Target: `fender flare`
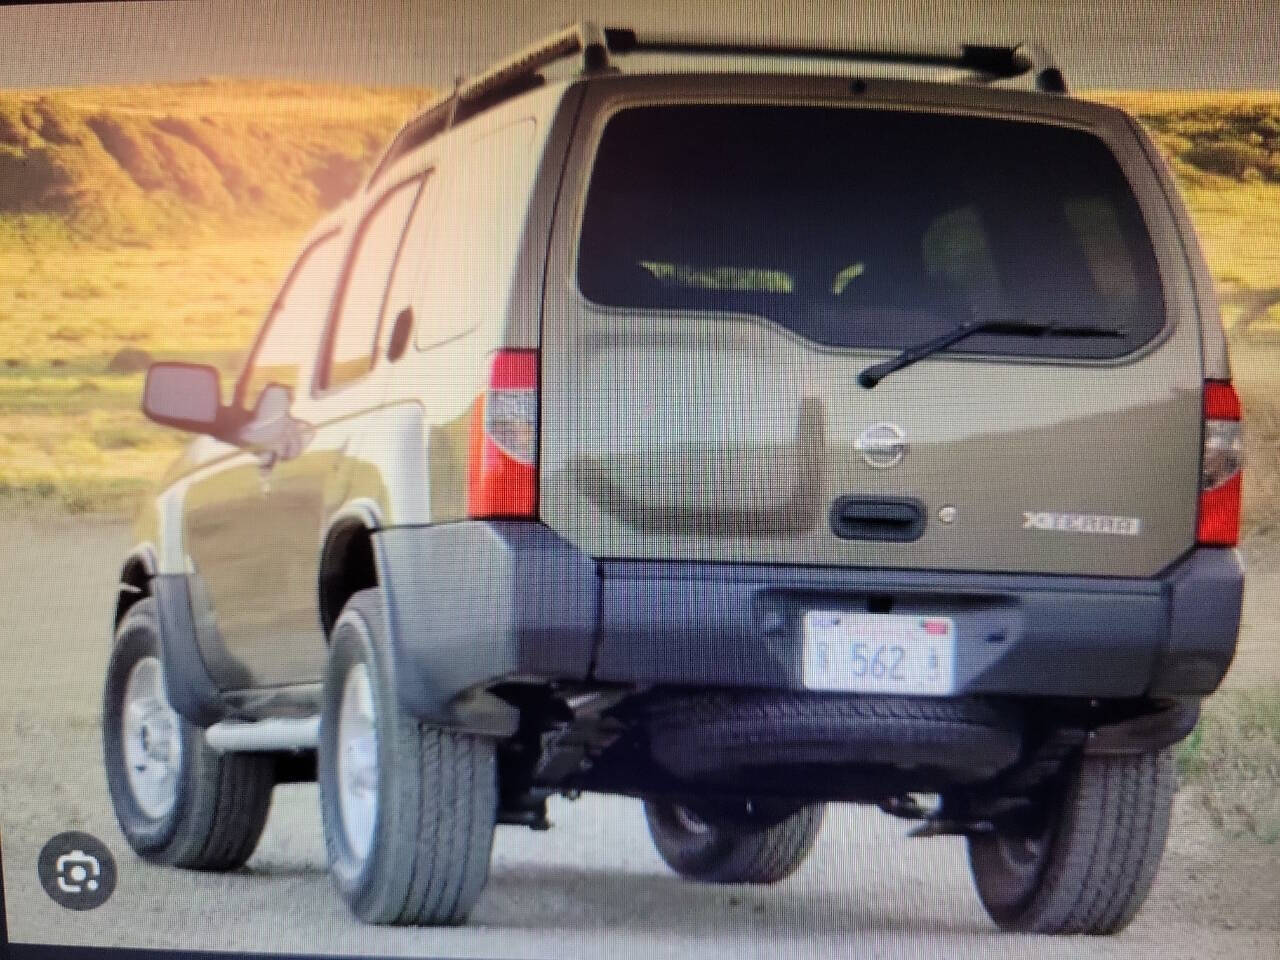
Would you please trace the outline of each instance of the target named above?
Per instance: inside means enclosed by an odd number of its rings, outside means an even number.
[[[120,572],[117,586],[115,613],[112,625],[112,636],[130,607],[149,592],[149,583],[157,576],[158,562],[155,546],[149,542],[144,542],[135,546],[125,557],[119,567]]]
[[[318,613],[326,635],[340,613],[340,609],[329,609],[325,599],[330,589],[332,580],[339,572],[334,565],[345,552],[345,541],[353,530],[361,530],[369,536],[375,577],[378,583],[383,582],[383,566],[373,534],[383,527],[381,510],[376,502],[362,498],[348,503],[329,517],[321,538],[317,568],[316,596]]]
[[[193,616],[190,585],[186,574],[159,574],[158,554],[153,543],[145,542],[135,546],[121,563],[112,640],[129,607],[147,593],[156,600],[161,664],[170,703],[177,713],[194,724],[205,727],[225,717],[220,690],[210,674],[198,647]],[[130,579],[130,571],[141,571],[147,583],[145,590]]]

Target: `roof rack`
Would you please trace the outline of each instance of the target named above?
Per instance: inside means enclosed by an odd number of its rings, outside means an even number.
[[[993,82],[1029,77],[1035,89],[1042,92],[1067,93],[1064,74],[1046,51],[1038,45],[1027,43],[1011,46],[971,44],[932,48],[849,48],[807,45],[756,43],[738,41],[640,35],[629,29],[609,28],[604,30],[608,52],[614,53],[653,53],[731,55],[842,60],[856,62],[957,68],[974,72]]]
[[[1064,75],[1050,55],[1038,45],[1025,43],[1013,46],[966,44],[935,48],[845,48],[640,34],[629,28],[602,28],[591,21],[580,21],[536,42],[472,78],[458,79],[452,91],[409,122],[389,144],[365,184],[372,185],[396,160],[459,123],[502,102],[543,84],[542,69],[580,55],[583,75],[617,72],[611,56],[642,53],[689,55],[733,55],[790,58],[809,58],[947,68],[969,71],[987,83],[1019,79],[1030,80],[1033,90],[1059,94],[1068,93]]]
[[[592,22],[582,20],[532,44],[474,77],[457,80],[452,91],[406,124],[384,151],[366,182],[366,188],[374,183],[396,160],[466,119],[501,102],[542,84],[541,70],[557,62],[581,54],[583,73],[610,72],[609,53],[605,32]]]

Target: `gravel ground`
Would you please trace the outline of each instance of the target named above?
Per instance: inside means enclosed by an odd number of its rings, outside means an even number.
[[[870,810],[833,808],[814,854],[798,874],[777,888],[706,888],[683,883],[667,872],[650,846],[638,804],[610,797],[555,803],[550,834],[503,827],[498,835],[490,884],[467,928],[443,930],[368,929],[351,920],[327,881],[314,786],[277,789],[267,834],[247,869],[229,876],[205,876],[152,867],[134,858],[114,824],[100,768],[98,704],[114,572],[129,542],[126,527],[107,521],[45,517],[1,521],[0,596],[0,811],[10,939],[146,947],[532,958],[621,953],[657,957],[794,957],[842,955],[853,944],[861,957],[903,956],[1100,957],[1218,958],[1280,956],[1280,846],[1222,836],[1189,798],[1180,801],[1166,860],[1146,909],[1122,936],[1087,943],[996,934],[970,888],[960,840],[908,841],[902,825]],[[57,907],[40,889],[34,866],[39,847],[49,836],[67,829],[84,829],[104,840],[116,855],[121,876],[114,898],[98,911],[76,914]],[[1267,603],[1280,570],[1269,562],[1254,564],[1245,643],[1232,682],[1261,682],[1276,678],[1278,659]]]

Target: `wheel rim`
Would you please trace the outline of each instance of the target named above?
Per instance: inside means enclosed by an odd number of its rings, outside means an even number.
[[[704,836],[712,832],[711,825],[683,805],[674,805],[673,810],[673,816],[680,827],[689,833],[699,836]]]
[[[997,839],[997,848],[1001,858],[1009,871],[1016,879],[1020,887],[1033,885],[1039,874],[1045,856],[1046,844],[1044,837],[1027,837],[1001,836]]]
[[[1021,910],[1039,888],[1049,853],[1050,835],[1032,836],[1006,834],[986,837],[984,842],[1000,868],[988,877],[983,896],[989,907],[1005,912]]]
[[[127,779],[134,801],[147,817],[158,820],[167,816],[174,809],[182,760],[181,721],[168,702],[161,665],[157,657],[141,658],[133,667],[126,682],[121,730]]]
[[[351,851],[360,860],[367,859],[373,843],[378,801],[378,744],[372,688],[367,669],[364,664],[356,664],[347,675],[344,685],[339,716],[337,748],[337,771],[339,804],[344,834]]]

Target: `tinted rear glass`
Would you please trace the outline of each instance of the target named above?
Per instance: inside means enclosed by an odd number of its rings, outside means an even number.
[[[1164,324],[1164,307],[1154,251],[1138,206],[1115,158],[1099,138],[1078,130],[1028,122],[886,110],[759,106],[694,105],[626,109],[606,126],[591,179],[579,252],[578,283],[585,297],[605,305],[658,309],[717,309],[761,314],[815,341],[829,345],[896,348],[936,335],[963,320],[994,317],[1119,329],[1121,338],[975,336],[958,350],[1096,358],[1124,355],[1155,336]]]

